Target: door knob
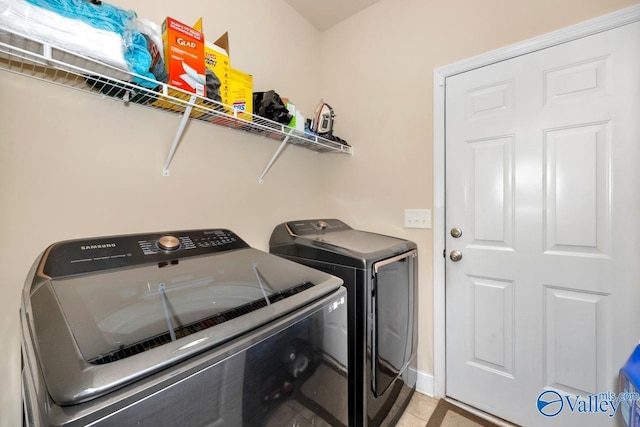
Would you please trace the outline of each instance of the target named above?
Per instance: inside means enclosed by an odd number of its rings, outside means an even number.
[[[461,251],[457,250],[453,250],[450,254],[450,259],[455,262],[457,262],[461,260],[463,256]]]
[[[451,229],[450,233],[452,237],[457,238],[461,237],[462,235],[462,231],[460,228],[456,227],[455,227]]]

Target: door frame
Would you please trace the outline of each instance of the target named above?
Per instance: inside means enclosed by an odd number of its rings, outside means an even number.
[[[434,311],[434,355],[433,396],[441,398],[446,397],[446,362],[445,285],[446,281],[445,274],[446,259],[444,255],[446,230],[445,203],[445,91],[444,81],[448,77],[519,56],[530,53],[635,22],[640,20],[640,3],[578,24],[460,61],[434,70],[433,81],[433,159],[434,187],[433,261]]]

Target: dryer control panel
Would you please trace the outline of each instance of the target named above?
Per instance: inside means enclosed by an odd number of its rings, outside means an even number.
[[[250,246],[233,232],[225,229],[174,231],[142,234],[101,237],[60,242],[49,247],[42,258],[38,272],[42,276],[55,278],[152,263],[158,263],[159,267],[177,263],[183,258],[249,247]]]
[[[290,234],[296,236],[302,236],[320,234],[330,232],[351,230],[352,228],[343,222],[337,219],[314,219],[312,220],[307,220],[287,222],[286,225]]]

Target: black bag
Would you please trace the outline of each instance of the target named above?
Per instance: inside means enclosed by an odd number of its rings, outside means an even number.
[[[257,115],[282,124],[288,125],[291,121],[293,117],[282,100],[276,92],[272,90],[265,92],[253,92],[253,99],[254,113]]]

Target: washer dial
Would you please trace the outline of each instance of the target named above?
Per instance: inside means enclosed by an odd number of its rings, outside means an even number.
[[[180,241],[177,237],[168,235],[169,236],[163,236],[158,239],[158,247],[161,249],[168,251],[172,251],[178,249],[180,246]]]

